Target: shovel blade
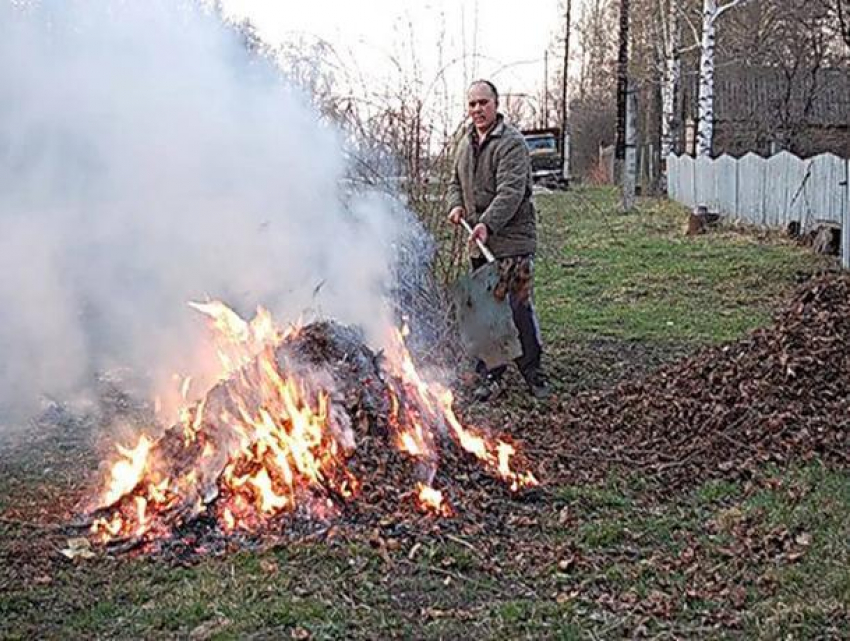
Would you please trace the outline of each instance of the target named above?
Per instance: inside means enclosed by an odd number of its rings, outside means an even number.
[[[497,263],[489,263],[471,273],[463,276],[456,282],[453,291],[453,296],[462,344],[468,353],[482,360],[489,369],[508,363],[521,355],[522,350],[508,298],[500,300],[494,295],[500,276]]]

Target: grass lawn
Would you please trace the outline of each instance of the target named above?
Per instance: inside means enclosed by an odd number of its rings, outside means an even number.
[[[727,228],[691,238],[684,235],[685,218],[683,209],[670,201],[642,199],[635,214],[616,213],[618,198],[615,190],[578,190],[565,194],[543,195],[537,198],[541,213],[543,246],[538,271],[538,299],[543,323],[552,342],[604,337],[641,341],[666,341],[705,344],[731,340],[768,321],[778,299],[794,285],[796,276],[831,264],[778,235],[745,233]]]
[[[811,461],[770,469],[748,482],[713,480],[666,502],[653,499],[639,473],[587,486],[547,486],[534,502],[511,501],[516,516],[507,528],[452,535],[439,530],[395,538],[374,536],[281,544],[205,557],[186,565],[133,556],[67,561],[58,554],[68,536],[50,524],[73,512],[74,502],[89,481],[78,473],[93,460],[70,435],[58,435],[34,449],[31,444],[5,448],[0,465],[0,638],[387,639],[584,639],[642,635],[659,638],[850,638],[850,474]],[[616,213],[616,193],[603,188],[539,195],[542,222],[536,296],[551,370],[562,395],[603,388],[703,346],[734,339],[767,322],[800,276],[834,264],[777,236],[720,228],[695,238],[684,237],[685,211],[665,201],[643,199],[636,214]],[[531,401],[516,394],[498,407],[477,409],[522,436],[522,413]]]

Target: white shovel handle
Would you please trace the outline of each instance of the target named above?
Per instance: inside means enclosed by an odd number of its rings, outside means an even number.
[[[476,237],[475,240],[478,247],[484,256],[487,261],[491,263],[495,262],[495,258],[491,251],[487,247],[480,239]],[[463,226],[471,236],[473,231],[468,222],[463,218],[461,218],[460,221]]]

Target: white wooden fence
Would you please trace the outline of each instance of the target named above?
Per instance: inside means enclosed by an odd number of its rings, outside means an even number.
[[[842,226],[842,259],[845,267],[850,268],[850,169],[850,161],[831,154],[824,154],[804,160],[784,151],[766,159],[751,153],[738,159],[725,155],[715,158],[670,155],[667,160],[668,197],[691,208],[703,205],[710,211],[760,226],[783,228],[793,221],[799,222],[803,233],[819,222],[830,221]]]

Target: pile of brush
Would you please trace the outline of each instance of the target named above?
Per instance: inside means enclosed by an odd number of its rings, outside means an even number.
[[[481,492],[507,497],[538,484],[532,473],[516,471],[513,443],[461,425],[451,408],[451,395],[440,385],[420,379],[400,338],[393,356],[372,352],[357,330],[328,321],[305,326],[273,348],[268,348],[215,386],[156,439],[143,438],[135,448],[123,447],[121,460],[113,465],[106,493],[80,523],[111,550],[148,549],[217,549],[235,539],[258,540],[323,531],[340,524],[372,527],[379,523],[401,529],[462,512],[473,520],[483,504]]]

